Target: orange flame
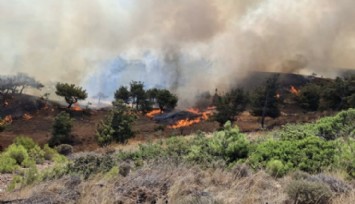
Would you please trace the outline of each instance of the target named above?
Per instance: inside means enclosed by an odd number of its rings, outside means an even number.
[[[31,114],[26,113],[21,117],[25,120],[30,120],[34,117],[30,115]]]
[[[211,115],[212,115],[214,110],[215,110],[215,107],[208,107],[206,110],[201,112],[199,109],[193,108],[188,109],[186,110],[194,114],[199,115],[197,118],[193,119],[183,119],[178,121],[174,124],[169,126],[169,128],[175,129],[185,127],[190,126],[194,124],[200,123],[203,120],[208,120]]]
[[[290,91],[291,93],[297,96],[299,95],[299,90],[293,86],[291,86]]]
[[[150,118],[152,118],[157,115],[161,113],[160,109],[156,109],[154,110],[153,110],[147,113],[146,116]]]
[[[72,105],[74,106],[71,108],[73,111],[82,111],[82,108],[78,105],[80,104],[76,103]]]
[[[278,92],[275,96],[278,100],[281,96]]]

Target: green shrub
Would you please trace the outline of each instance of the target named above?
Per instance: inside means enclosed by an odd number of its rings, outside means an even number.
[[[210,152],[212,155],[220,157],[224,159],[228,162],[233,162],[239,159],[245,158],[248,156],[249,150],[249,142],[246,138],[244,134],[240,133],[238,128],[232,128],[231,126],[231,122],[227,122],[224,127],[224,130],[218,132],[214,134],[213,138],[209,141],[208,145],[210,150]]]
[[[10,173],[17,169],[18,167],[16,160],[4,154],[0,155],[0,173]]]
[[[85,154],[87,155],[80,156],[73,161],[68,167],[68,172],[71,173],[83,176],[85,180],[86,179],[90,177],[89,176],[95,173],[105,173],[111,170],[114,165],[115,167],[115,163],[111,156],[107,155],[101,156],[102,155],[92,154]]]
[[[17,136],[14,141],[13,143],[17,145],[21,145],[28,151],[29,151],[37,146],[38,146],[33,140],[32,138],[24,136]]]
[[[44,154],[45,161],[46,160],[52,160],[55,155],[58,154],[56,150],[51,148],[50,148],[48,144],[45,144],[43,148]]]
[[[26,167],[24,168],[28,168],[32,166],[36,165],[36,161],[30,157],[27,157],[21,164],[21,166]]]
[[[282,162],[283,161],[277,160],[272,160],[267,163],[266,169],[269,174],[275,177],[281,177],[285,175],[287,171],[287,169]]]
[[[283,127],[279,130],[272,132],[274,137],[283,140],[300,140],[310,136],[315,136],[316,134],[316,129],[313,124],[288,124],[283,126],[281,126]]]
[[[70,137],[73,124],[73,120],[71,119],[69,114],[65,112],[60,112],[56,117],[52,128],[52,136],[49,141],[49,145],[52,146],[59,145],[65,143],[70,143],[71,138]]]
[[[188,153],[189,149],[189,142],[185,139],[187,138],[179,137],[172,137],[166,140],[166,146],[167,152],[169,155],[180,156],[185,155]]]
[[[22,162],[29,157],[28,154],[27,150],[21,145],[11,144],[6,150],[5,154],[10,157],[14,159],[18,165],[21,165]]]
[[[58,153],[63,155],[67,155],[65,156],[72,154],[73,152],[73,146],[66,144],[62,144],[56,147],[55,148]]]
[[[255,149],[250,155],[248,163],[254,168],[261,168],[266,167],[267,163],[272,160],[280,160],[284,164],[286,172],[292,169],[299,169],[308,172],[319,172],[324,169],[328,168],[335,163],[335,156],[337,152],[336,147],[336,143],[331,141],[326,141],[318,137],[312,136],[305,138],[301,140],[275,140],[271,139],[256,145]]]
[[[29,157],[34,160],[36,164],[42,164],[44,162],[45,158],[45,152],[37,145],[36,145],[31,149],[29,151]]]
[[[294,181],[291,181],[288,185],[286,189],[286,192],[291,200],[295,203],[302,204],[325,204],[330,203],[330,200],[332,196],[332,193],[330,189],[326,184],[318,182],[313,182],[302,180],[298,180]]]

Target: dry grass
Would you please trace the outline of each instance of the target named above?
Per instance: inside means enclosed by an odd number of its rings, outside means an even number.
[[[292,178],[289,176],[279,179],[273,178],[263,171],[259,171],[255,173],[240,173],[240,168],[226,169],[219,168],[213,169],[203,169],[196,165],[191,165],[183,163],[178,163],[174,160],[153,161],[141,168],[132,171],[128,176],[124,177],[118,174],[95,175],[95,176],[86,181],[80,180],[76,177],[67,177],[54,181],[41,183],[35,186],[27,187],[19,191],[7,194],[4,198],[0,198],[0,202],[6,200],[30,202],[45,202],[49,201],[55,203],[61,202],[70,203],[96,204],[107,203],[150,203],[154,202],[159,204],[168,203],[179,204],[192,203],[196,204],[201,203],[212,204],[223,203],[228,204],[283,203],[288,199],[284,190],[290,182]],[[355,199],[355,188],[351,192],[338,196],[333,199],[332,203],[337,204],[352,203]]]

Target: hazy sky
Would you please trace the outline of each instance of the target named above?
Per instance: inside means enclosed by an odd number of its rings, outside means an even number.
[[[207,89],[211,90],[219,86],[227,86],[242,77],[247,70],[259,70],[310,73],[314,72],[325,75],[334,75],[339,67],[355,68],[355,60],[353,56],[355,49],[355,11],[355,1],[351,0],[186,0],[21,0],[0,0],[0,74],[10,74],[18,72],[26,72],[42,81],[65,81],[79,83],[85,86],[92,94],[101,90],[113,90],[133,79],[143,80],[150,86],[163,86],[173,89],[177,94],[182,95]]]

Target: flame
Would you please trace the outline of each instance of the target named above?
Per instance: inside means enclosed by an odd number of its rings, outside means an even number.
[[[290,91],[291,93],[297,96],[299,95],[299,90],[293,86],[291,86]]]
[[[178,121],[174,124],[169,126],[169,128],[175,129],[189,126],[199,123],[204,120],[208,120],[209,118],[213,113],[215,109],[215,107],[209,107],[204,111],[200,111],[199,109],[195,108],[190,108],[186,110],[194,114],[199,115],[197,118],[193,119],[183,119]]]
[[[77,103],[73,104],[73,105],[71,109],[74,111],[82,111],[82,108],[78,105],[80,104]]]
[[[274,96],[278,99],[280,99],[281,95],[278,93]]]
[[[7,107],[9,104],[9,102],[7,101],[4,102],[4,107]]]
[[[30,115],[31,114],[26,113],[21,117],[25,120],[30,120],[34,117]]]
[[[161,113],[160,109],[156,109],[154,110],[153,110],[147,113],[146,116],[150,118],[152,118],[157,115]]]

